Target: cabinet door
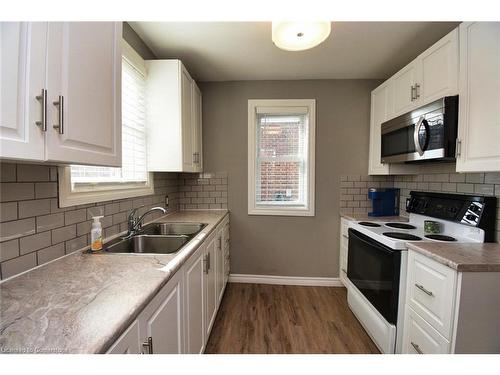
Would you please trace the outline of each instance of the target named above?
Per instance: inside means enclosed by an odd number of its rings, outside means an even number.
[[[474,22],[472,23],[463,23],[459,26],[460,36],[460,46],[459,111],[459,124],[458,135],[460,143],[457,152],[457,172],[500,171],[500,47],[500,22]]]
[[[37,126],[36,121],[42,121],[43,100],[37,100],[37,96],[42,95],[42,90],[47,89],[45,80],[46,62],[47,23],[1,22],[0,27],[0,133],[0,158],[7,158],[44,161],[44,142],[45,138],[43,124]]]
[[[190,354],[197,354],[203,352],[205,343],[204,318],[204,279],[205,273],[204,262],[205,248],[203,247],[198,250],[186,264],[185,287],[186,305],[185,303],[186,325],[186,352]]]
[[[205,280],[205,289],[206,303],[205,328],[206,338],[208,339],[216,315],[217,301],[216,271],[216,237],[214,237],[208,242],[205,254],[206,269]]]
[[[219,305],[223,295],[224,287],[224,256],[223,237],[224,225],[220,225],[217,233],[215,247],[216,245],[216,288],[217,302],[217,306]]]
[[[397,73],[391,79],[393,86],[394,108],[394,116],[404,113],[415,107],[416,103],[415,94],[412,90],[417,81],[418,71],[417,61],[414,61]]]
[[[192,136],[193,152],[194,168],[196,172],[201,172],[203,169],[202,146],[202,96],[200,91],[196,83],[193,81],[192,96]]]
[[[458,61],[459,57],[458,42],[458,27],[436,43],[422,54],[419,58],[421,69],[421,79],[418,83],[417,94],[420,105],[426,104],[445,96],[458,95]]]
[[[121,23],[103,22],[69,22],[65,23],[49,23],[48,56],[49,124],[47,132],[47,159],[58,162],[114,166],[121,166],[121,33],[122,27]]]
[[[188,72],[181,64],[181,115],[182,137],[182,147],[183,171],[192,172],[194,171],[193,144],[192,104],[192,80]]]
[[[389,105],[391,86],[391,82],[389,81],[372,91],[371,98],[371,108],[370,131],[369,156],[369,175],[380,175],[389,174],[389,165],[387,164],[381,163],[381,126],[382,122],[386,121],[388,117]]]
[[[140,336],[142,341],[147,342],[149,336],[152,338],[152,352],[155,354],[178,354],[183,353],[183,333],[183,312],[182,289],[182,272],[177,272],[162,289],[154,299],[150,302],[139,316],[140,328]],[[143,348],[143,352],[147,355],[147,348]]]
[[[107,352],[107,354],[141,354],[139,331],[139,324],[136,319],[129,327],[112,346]]]

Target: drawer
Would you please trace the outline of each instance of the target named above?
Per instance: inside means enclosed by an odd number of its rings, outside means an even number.
[[[410,250],[408,255],[407,304],[427,322],[447,339],[451,339],[455,297],[456,281],[457,276],[454,270],[418,253]]]
[[[403,343],[403,354],[449,354],[450,350],[450,342],[440,335],[436,330],[414,311],[408,305],[406,308]]]

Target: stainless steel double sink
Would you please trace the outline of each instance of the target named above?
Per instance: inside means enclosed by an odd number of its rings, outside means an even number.
[[[178,251],[188,242],[200,232],[208,224],[200,223],[152,223],[145,226],[136,234],[128,238],[118,238],[104,245],[104,249],[105,253],[118,254],[134,253],[141,254],[172,254]]]

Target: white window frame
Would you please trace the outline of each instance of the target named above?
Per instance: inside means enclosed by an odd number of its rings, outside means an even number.
[[[71,171],[70,166],[62,166],[58,168],[59,180],[59,203],[60,207],[66,207],[83,204],[113,200],[123,199],[154,194],[154,184],[153,173],[148,173],[148,180],[144,183],[107,183],[83,184],[77,188],[72,188],[71,179]],[[146,76],[147,72],[145,61],[141,57],[126,41],[122,40],[122,57],[126,59],[131,65]]]
[[[263,99],[255,100],[248,100],[248,215],[255,215],[294,216],[315,216],[315,99]],[[305,110],[308,115],[308,158],[307,162],[308,174],[308,182],[306,185],[308,189],[306,205],[302,206],[291,205],[286,203],[263,206],[256,205],[256,137],[257,113],[295,114]]]

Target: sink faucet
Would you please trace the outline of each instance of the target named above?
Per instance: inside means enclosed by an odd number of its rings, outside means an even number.
[[[164,215],[167,212],[164,208],[160,207],[154,207],[148,210],[142,215],[138,218],[137,218],[136,214],[139,208],[141,208],[145,206],[141,206],[141,207],[133,209],[129,214],[128,217],[128,232],[126,236],[127,238],[132,236],[137,233],[141,229],[143,220],[146,215],[155,211],[161,211]]]

